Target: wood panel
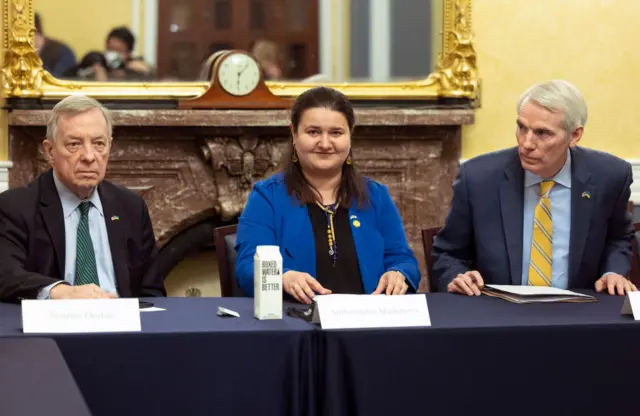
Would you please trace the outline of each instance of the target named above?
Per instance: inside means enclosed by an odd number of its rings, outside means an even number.
[[[280,50],[281,59],[279,63],[283,73],[283,77],[289,79],[300,79],[317,73],[319,68],[318,55],[318,0],[160,0],[158,6],[158,64],[157,71],[160,79],[192,81],[197,79],[202,65],[210,54],[222,49],[237,49],[249,51],[256,40],[265,39],[275,42]]]

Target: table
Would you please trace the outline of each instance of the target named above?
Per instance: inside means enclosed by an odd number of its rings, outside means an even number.
[[[255,414],[300,415],[313,414],[315,409],[313,357],[312,350],[317,333],[312,325],[298,319],[287,317],[278,321],[258,321],[253,318],[253,303],[251,299],[231,298],[164,298],[150,300],[167,312],[145,312],[141,314],[143,332],[122,334],[53,335],[94,416],[133,415],[235,415]],[[0,304],[0,336],[21,336],[20,309],[18,305]],[[218,305],[240,312],[241,318],[224,318],[216,316]]]
[[[318,354],[323,372],[319,381],[325,400],[319,401],[319,413],[325,415],[469,415],[476,414],[499,415],[590,415],[594,414],[621,415],[639,415],[640,409],[637,394],[640,387],[640,323],[621,315],[622,297],[598,295],[599,302],[584,304],[539,304],[519,305],[486,296],[469,298],[464,296],[438,293],[427,295],[432,323],[431,328],[324,331]]]
[[[252,299],[235,298],[172,298],[152,300],[168,311],[142,313],[142,333],[66,335],[53,336],[94,415],[198,415],[205,414],[332,415],[456,415],[460,414],[523,415],[581,414],[639,415],[640,409],[636,399],[640,369],[640,323],[620,315],[623,298],[598,294],[599,302],[587,304],[550,304],[516,305],[497,298],[438,294],[427,295],[433,327],[428,328],[322,331],[302,320],[286,317],[280,321],[258,321],[252,318]],[[0,304],[0,335],[28,338],[20,333],[19,306]],[[242,318],[221,318],[214,315],[219,305],[238,311]]]
[[[89,410],[55,342],[51,339],[29,338],[0,338],[0,413],[7,415],[37,415],[60,414],[67,416],[90,416]]]

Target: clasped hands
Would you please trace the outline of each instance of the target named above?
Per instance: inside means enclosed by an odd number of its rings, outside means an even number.
[[[287,271],[283,276],[283,289],[298,301],[307,304],[311,304],[316,294],[332,294],[331,290],[325,288],[314,278],[307,273],[292,271]],[[376,289],[372,294],[402,295],[406,293],[409,287],[403,274],[396,271],[388,271],[381,276],[379,283]]]
[[[449,293],[455,293],[464,294],[470,296],[479,296],[484,286],[484,280],[478,271],[469,271],[463,274],[458,274],[454,280],[447,287]],[[616,294],[623,296],[630,292],[637,291],[636,286],[623,276],[613,273],[608,273],[595,282],[595,290],[600,293],[606,290],[611,296]]]
[[[49,294],[50,299],[114,299],[118,297],[114,294],[106,291],[94,284],[89,284],[76,286],[72,286],[67,284],[61,283],[52,288]]]

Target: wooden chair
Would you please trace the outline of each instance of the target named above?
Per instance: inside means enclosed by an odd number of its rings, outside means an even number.
[[[431,227],[433,228],[422,229],[422,236],[425,260],[427,272],[427,276],[429,287],[429,291],[433,292],[437,291],[437,286],[436,288],[433,281],[430,277],[430,274],[432,266],[432,262],[431,253],[434,240],[435,237],[442,227]]]
[[[214,239],[219,270],[222,297],[241,297],[243,295],[236,281],[234,272],[236,256],[235,245],[237,228],[237,224],[219,227],[214,230]]]

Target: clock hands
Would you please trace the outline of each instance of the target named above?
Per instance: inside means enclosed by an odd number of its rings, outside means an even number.
[[[240,87],[240,78],[243,72],[246,70],[249,65],[247,62],[242,69],[238,71],[237,76],[237,88],[239,91]]]

